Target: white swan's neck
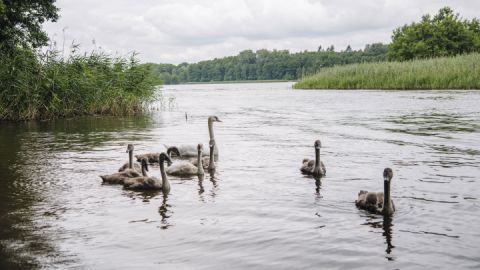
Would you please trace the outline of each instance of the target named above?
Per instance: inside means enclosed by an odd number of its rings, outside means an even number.
[[[146,177],[148,176],[146,171],[146,167],[142,164],[142,174],[145,178]]]
[[[197,174],[199,175],[203,175],[204,173],[202,158],[202,151],[200,150],[198,151],[197,160]]]
[[[170,190],[170,184],[167,178],[167,176],[165,172],[164,166],[164,162],[163,158],[160,158],[160,169],[162,181],[162,190],[164,194],[168,194]]]
[[[209,165],[208,169],[211,170],[215,169],[215,160],[214,155],[215,143],[210,147],[209,160]]]
[[[132,169],[133,167],[133,151],[130,150],[129,153],[129,168]]]
[[[383,211],[382,211],[384,215],[392,215],[393,213],[393,209],[391,199],[390,191],[390,187],[391,179],[387,181],[385,179],[384,182],[384,200]]]
[[[314,168],[315,170],[320,169],[320,149],[315,149],[315,168]]]
[[[209,136],[210,140],[214,140],[213,122],[210,118],[208,121]]]

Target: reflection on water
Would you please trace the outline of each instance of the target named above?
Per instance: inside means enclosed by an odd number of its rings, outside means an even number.
[[[383,236],[385,237],[387,246],[386,253],[388,254],[386,258],[389,260],[393,260],[393,257],[388,256],[391,254],[392,250],[394,247],[392,244],[392,217],[388,216],[384,216],[383,219]]]
[[[203,184],[204,178],[205,180],[205,176],[203,173],[202,175],[198,175],[198,191],[199,199],[201,202],[205,202],[205,200],[203,194],[205,191]]]
[[[478,177],[480,170],[480,112],[478,108],[480,93],[472,91],[292,91],[289,83],[266,84],[196,85],[169,86],[164,93],[176,101],[172,112],[155,111],[143,117],[88,117],[47,122],[0,123],[0,182],[0,269],[81,268],[108,269],[121,267],[149,269],[168,268],[204,269],[219,268],[296,268],[379,268],[398,269],[413,268],[479,268],[480,234],[476,228],[480,220]],[[140,192],[124,190],[121,185],[103,185],[98,175],[115,172],[127,159],[125,145],[134,143],[136,153],[160,151],[164,144],[201,143],[208,145],[207,115],[216,115],[224,121],[215,126],[215,133],[221,154],[216,170],[201,177],[168,177],[173,188],[167,197],[161,192]],[[393,167],[392,194],[398,211],[391,218],[368,214],[356,208],[354,202],[360,189],[381,191],[383,187],[382,170],[386,167]],[[299,174],[299,165],[304,156],[311,156],[313,141],[322,139],[322,160],[329,169],[329,176],[317,179]],[[157,165],[151,172],[155,177],[159,174]]]
[[[386,246],[385,253],[386,253],[385,258],[390,261],[396,260],[393,255],[392,252],[395,247],[392,243],[393,229],[392,231],[393,225],[393,217],[389,216],[384,216],[371,214],[367,214],[366,221],[361,225],[367,225],[373,228],[374,232],[378,232],[380,228],[382,231],[382,236],[384,237]],[[370,237],[374,237],[377,235],[373,235]]]
[[[320,196],[321,182],[321,177],[314,177],[315,179],[315,184],[316,188],[315,189],[315,193],[319,196]]]
[[[168,220],[173,213],[174,212],[170,210],[171,206],[171,205],[168,204],[168,195],[165,194],[163,197],[162,204],[159,208],[159,213],[161,217],[161,224],[160,228],[162,229],[166,229],[172,225],[168,223]]]

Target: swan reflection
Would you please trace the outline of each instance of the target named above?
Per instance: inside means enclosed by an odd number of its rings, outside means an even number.
[[[392,226],[393,226],[392,222],[393,220],[391,216],[385,215],[383,217],[383,236],[385,237],[387,246],[387,249],[385,250],[387,254],[386,258],[389,260],[393,260],[395,259],[391,256],[390,255],[392,251],[392,250],[395,246],[392,243]]]
[[[315,181],[315,190],[316,198],[321,198],[320,189],[321,191],[321,177],[314,177]]]
[[[163,229],[167,229],[171,226],[173,225],[168,222],[168,221],[171,216],[172,213],[174,213],[170,210],[172,205],[168,204],[168,194],[164,194],[162,202],[162,204],[159,208],[159,213],[161,217],[161,223],[160,228]]]
[[[210,181],[212,183],[212,187],[210,191],[210,197],[214,198],[216,197],[216,193],[218,189],[218,179],[216,175],[215,174],[216,169],[211,169],[210,171],[209,169]]]
[[[395,247],[392,242],[393,238],[393,234],[392,230],[393,224],[393,220],[392,216],[385,215],[384,214],[380,220],[378,215],[370,214],[368,214],[366,222],[362,225],[368,225],[375,229],[376,232],[378,228],[383,230],[382,234],[385,238],[386,248],[385,250],[386,254],[385,258],[390,261],[394,261],[394,257],[391,255],[392,251]]]
[[[205,176],[203,173],[202,175],[198,175],[198,191],[199,199],[201,202],[205,202],[204,196],[203,194],[205,191],[203,184],[204,178],[205,180]]]

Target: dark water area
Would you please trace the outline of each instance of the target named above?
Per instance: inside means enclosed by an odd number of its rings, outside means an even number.
[[[150,115],[135,117],[90,117],[42,122],[0,123],[0,269],[74,268],[79,269],[243,269],[308,269],[317,268],[340,269],[480,269],[480,91],[311,91],[291,90],[291,83],[264,83],[260,84],[168,85],[163,91],[166,98],[176,102],[165,110],[153,110]],[[99,175],[113,173],[127,160],[126,145],[134,142],[136,154],[161,150],[164,144],[201,143],[208,145],[207,119],[208,115],[216,115],[224,122],[215,124],[215,134],[220,153],[216,174],[189,178],[168,177],[173,188],[167,197],[160,192],[133,192],[116,185],[102,185]],[[353,205],[359,190],[383,191],[382,171],[386,167],[393,168],[392,195],[397,210],[391,218],[366,213]],[[322,139],[322,160],[327,168],[327,176],[318,181],[299,172],[302,158],[314,156],[313,141]],[[159,175],[158,166],[150,169],[150,174]]]

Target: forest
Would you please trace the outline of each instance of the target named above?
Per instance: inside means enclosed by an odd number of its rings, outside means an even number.
[[[317,51],[307,51],[292,53],[287,50],[270,50],[262,49],[255,52],[251,50],[246,50],[241,52],[237,55],[190,64],[186,63],[182,63],[178,65],[168,64],[159,64],[151,63],[145,64],[166,84],[175,84],[189,82],[243,81],[250,80],[296,80],[319,72],[322,68],[355,63],[386,61],[388,46],[381,43],[367,44],[363,50],[352,50],[349,45],[345,50],[338,52],[331,46],[325,49],[320,46]]]

